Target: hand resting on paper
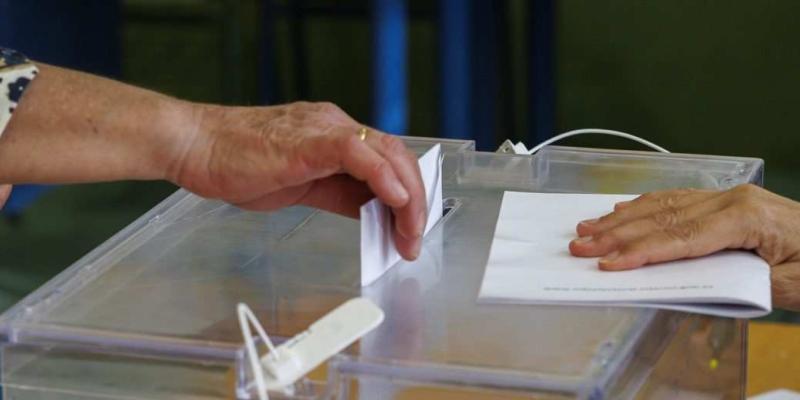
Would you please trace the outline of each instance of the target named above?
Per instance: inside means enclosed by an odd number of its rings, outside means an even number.
[[[699,257],[726,249],[745,249],[754,251],[771,265],[772,294],[774,306],[800,311],[800,203],[777,195],[756,186],[747,184],[725,191],[711,191],[686,189],[647,193],[632,201],[616,204],[613,212],[599,218],[580,222],[577,227],[578,238],[569,243],[570,254],[581,257],[600,257],[599,268],[610,271],[628,270],[651,264],[685,258]]]

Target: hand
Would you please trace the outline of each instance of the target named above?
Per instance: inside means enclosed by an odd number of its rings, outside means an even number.
[[[569,244],[572,255],[583,257],[600,257],[599,268],[611,271],[633,269],[649,264],[702,256],[725,249],[752,249],[772,266],[771,275],[773,302],[777,307],[800,310],[800,203],[784,198],[748,183],[726,191],[677,190],[649,193],[629,202],[618,203],[612,213],[595,220],[583,221],[577,227],[578,238]]]
[[[361,125],[333,104],[302,102],[269,107],[241,107],[195,106],[196,126],[177,142],[167,179],[201,196],[222,199],[244,209],[255,210],[272,210],[296,204],[312,206],[352,217],[358,217],[360,206],[375,195],[392,208],[395,219],[394,239],[400,254],[407,259],[415,259],[419,254],[422,234],[427,218],[425,195],[417,159],[398,138],[370,129],[364,142],[358,135]]]
[[[2,209],[5,204],[10,196],[12,189],[12,185],[8,184],[3,184],[1,185],[0,186],[0,209]]]

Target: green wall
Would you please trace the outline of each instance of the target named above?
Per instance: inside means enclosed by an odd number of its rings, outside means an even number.
[[[560,0],[559,4],[558,75],[558,124],[562,130],[589,126],[613,128],[639,134],[673,151],[758,157],[766,160],[766,185],[800,199],[800,189],[797,184],[800,113],[800,26],[800,2],[787,0],[746,1],[720,0],[706,1]]]

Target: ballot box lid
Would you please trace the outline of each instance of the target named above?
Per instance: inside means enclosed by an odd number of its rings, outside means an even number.
[[[728,188],[741,183],[761,183],[764,162],[757,159],[550,147],[533,156],[476,152],[470,141],[409,138],[406,144],[419,154],[438,142],[444,144],[444,217],[426,237],[419,260],[411,262],[402,261],[372,285],[362,288],[359,283],[359,221],[301,206],[270,212],[248,212],[180,190],[3,314],[0,320],[2,344],[2,383],[7,390],[40,390],[105,398],[248,398],[251,385],[235,310],[237,302],[247,302],[277,343],[305,330],[310,324],[348,299],[363,295],[382,307],[387,317],[378,328],[334,358],[325,373],[315,371],[292,396],[299,398],[346,398],[336,382],[362,379],[361,392],[392,390],[368,380],[423,382],[557,394],[569,397],[606,397],[628,374],[635,354],[647,340],[654,349],[670,340],[666,329],[671,314],[644,309],[478,304],[477,298],[503,191],[635,193],[670,187]]]

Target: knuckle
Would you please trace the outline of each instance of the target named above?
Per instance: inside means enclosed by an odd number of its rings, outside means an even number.
[[[378,180],[387,178],[391,172],[391,167],[389,163],[384,159],[375,161],[370,168],[369,178]]]
[[[663,211],[669,211],[673,210],[677,208],[680,202],[681,194],[677,192],[672,192],[672,193],[659,198],[658,203],[659,208]]]
[[[284,114],[291,119],[299,119],[306,118],[313,109],[310,102],[303,101],[297,101],[287,105],[288,111]]]
[[[655,197],[656,199],[656,194],[653,192],[648,192],[639,196],[636,200],[641,201],[649,201],[654,199]]]
[[[664,230],[665,234],[672,239],[682,242],[689,246],[697,239],[701,232],[703,227],[702,221],[696,220],[688,222],[670,227]]]
[[[407,148],[403,151],[403,155],[407,160],[407,161],[413,165],[418,169],[419,169],[418,164],[418,158],[416,154],[414,152]]]
[[[613,230],[611,230],[594,235],[594,240],[599,243],[603,243],[611,245],[617,244],[621,241],[618,233]]]
[[[402,154],[405,152],[405,146],[401,139],[400,139],[395,136],[386,134],[388,135],[381,135],[380,139],[382,145],[387,151],[391,153]]]
[[[269,106],[262,108],[269,113],[271,113],[276,119],[282,117],[286,116],[292,106],[290,103],[285,105]]]
[[[648,245],[646,236],[632,241],[623,245],[619,249],[620,253],[625,255],[626,258],[638,265],[646,265],[652,263],[652,248]]]
[[[335,145],[341,153],[347,156],[351,156],[355,154],[359,151],[360,140],[356,136],[352,135],[338,135],[333,138]]]
[[[671,208],[664,211],[656,213],[651,216],[650,217],[653,223],[658,227],[662,229],[666,229],[674,227],[678,225],[682,219],[684,213],[681,209],[675,208]]]
[[[319,102],[315,103],[315,108],[319,111],[333,113],[341,112],[341,109],[335,104],[334,103],[325,101],[326,102]]]
[[[307,101],[298,101],[288,104],[292,107],[296,109],[306,109],[311,108],[312,103],[311,103]]]
[[[621,217],[625,215],[624,214],[622,210],[618,211],[615,211],[611,213],[602,216],[598,218],[598,222],[602,224],[608,224],[613,223],[616,219]]]
[[[757,196],[762,189],[755,185],[749,183],[745,184],[742,184],[734,187],[731,191],[734,195],[736,199],[740,200],[746,198],[751,198]]]

